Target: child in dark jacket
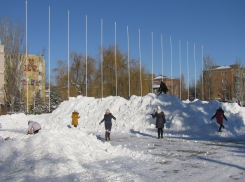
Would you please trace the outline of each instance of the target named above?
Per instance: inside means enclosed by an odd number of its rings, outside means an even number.
[[[227,122],[227,119],[224,114],[224,111],[220,106],[218,110],[217,108],[215,115],[211,118],[211,120],[215,118],[216,116],[216,120],[219,125],[220,123],[219,132],[223,132],[221,130],[221,128],[225,129],[224,125],[223,124],[223,117]]]
[[[154,119],[156,116],[156,128],[158,128],[158,139],[160,138],[160,134],[161,134],[161,138],[163,138],[163,132],[164,124],[166,123],[165,116],[163,112],[160,107],[159,105],[157,108],[157,112],[156,110],[155,114],[151,114]]]
[[[105,140],[106,142],[108,137],[108,140],[110,140],[110,136],[112,124],[111,119],[113,118],[115,120],[117,119],[111,114],[109,109],[107,109],[105,115],[104,114],[104,119],[98,124],[102,124],[100,123],[105,122],[105,131],[106,129],[105,136]]]

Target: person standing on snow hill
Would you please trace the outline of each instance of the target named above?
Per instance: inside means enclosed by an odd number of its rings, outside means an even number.
[[[35,134],[39,132],[40,129],[41,131],[41,127],[39,123],[32,121],[28,121],[28,130],[27,134],[31,134],[34,133]]]
[[[73,114],[72,112],[72,126],[73,124],[75,128],[76,126],[77,128],[78,122],[79,117],[80,119],[79,114],[77,110],[74,110]]]
[[[107,137],[109,141],[110,139],[110,135],[112,124],[111,119],[113,118],[115,120],[117,119],[111,114],[109,109],[107,109],[105,115],[104,114],[104,119],[98,124],[102,124],[100,123],[105,122],[105,130],[106,128],[105,137],[105,141],[107,141]]]
[[[161,106],[157,106],[157,112],[156,110],[155,114],[151,114],[154,119],[156,116],[156,128],[158,128],[158,139],[160,138],[160,134],[161,134],[161,138],[163,138],[163,132],[164,124],[166,123],[165,116],[163,112],[160,107]]]
[[[224,114],[224,109],[223,111],[222,107],[219,107],[219,110],[218,108],[215,114],[211,119],[212,120],[215,116],[216,118],[216,120],[219,125],[220,123],[219,132],[223,132],[221,130],[221,128],[225,129],[224,125],[223,124],[223,117],[227,122],[227,119]]]

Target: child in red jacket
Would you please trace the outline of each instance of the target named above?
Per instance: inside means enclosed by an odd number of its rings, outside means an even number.
[[[222,128],[226,129],[225,128],[223,124],[223,117],[227,122],[227,119],[224,114],[224,111],[220,106],[219,109],[218,108],[215,114],[211,119],[211,120],[215,118],[216,116],[216,120],[219,125],[220,123],[219,132],[222,132],[221,129]]]

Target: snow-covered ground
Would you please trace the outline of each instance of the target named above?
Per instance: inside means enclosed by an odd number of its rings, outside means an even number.
[[[245,109],[234,103],[204,102],[197,100],[193,102],[181,102],[176,96],[162,95],[156,97],[153,93],[143,97],[132,96],[129,101],[119,97],[110,97],[99,99],[84,97],[70,98],[69,102],[65,101],[52,114],[34,115],[15,114],[8,116],[0,116],[1,127],[0,132],[0,181],[129,181],[231,181],[236,180],[245,181]],[[158,104],[163,109],[167,120],[163,139],[157,139],[157,132],[155,128],[155,120],[149,115],[154,112]],[[98,125],[108,107],[117,120],[113,122],[111,142],[104,142],[104,125]],[[224,121],[225,129],[222,133],[218,132],[218,126],[215,120],[209,121],[218,107],[222,107],[229,122]],[[28,119],[41,123],[42,129],[37,135],[26,135]],[[71,127],[71,114],[76,109],[81,115],[78,128]]]

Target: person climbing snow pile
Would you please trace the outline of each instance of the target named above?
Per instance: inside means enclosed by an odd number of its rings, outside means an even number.
[[[160,107],[161,106],[157,106],[157,112],[156,110],[155,114],[151,114],[154,119],[156,116],[156,128],[158,128],[158,140],[160,137],[163,138],[163,132],[164,124],[166,123],[165,116],[163,112]]]
[[[216,120],[219,125],[220,125],[219,130],[219,132],[223,132],[221,131],[222,127],[224,130],[225,128],[223,124],[223,117],[227,122],[227,119],[224,114],[224,109],[223,111],[222,107],[219,107],[219,110],[218,108],[215,114],[211,119],[211,120],[215,118],[216,116]]]
[[[73,113],[72,111],[72,125],[74,125],[74,127],[77,127],[78,123],[78,119],[81,118],[79,116],[79,112],[76,110],[75,109]]]
[[[168,91],[168,89],[166,85],[164,85],[166,84],[161,81],[160,86],[158,92],[160,93],[156,94],[159,96],[162,92],[166,94]]]
[[[39,132],[40,129],[41,131],[41,127],[39,123],[32,121],[28,121],[28,130],[27,134],[33,134],[31,133],[35,134]]]
[[[107,139],[110,140],[110,135],[111,131],[112,123],[111,119],[113,118],[115,120],[117,119],[111,114],[109,109],[107,109],[105,115],[104,114],[104,119],[98,124],[100,124],[104,122],[105,122],[105,131],[106,129],[105,134],[105,141],[107,141]]]

